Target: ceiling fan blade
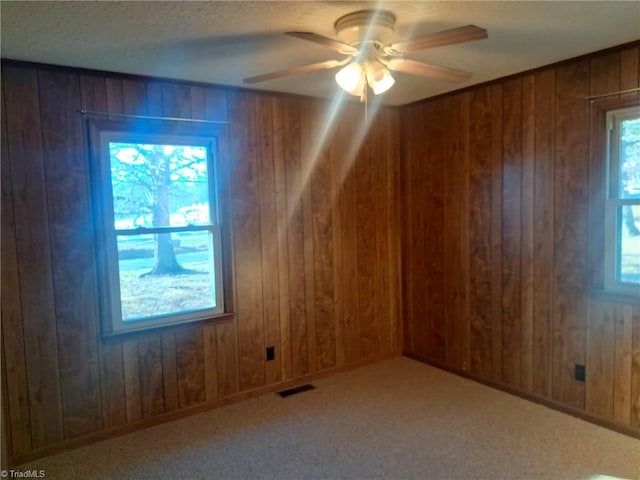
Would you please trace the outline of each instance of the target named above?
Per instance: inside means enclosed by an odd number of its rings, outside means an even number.
[[[414,75],[430,78],[435,78],[454,83],[459,83],[468,80],[472,75],[471,73],[464,71],[432,64],[406,59],[394,59],[387,62],[387,67],[392,70]]]
[[[243,79],[243,83],[251,84],[288,76],[300,74],[317,70],[328,69],[344,65],[351,59],[348,57],[343,60],[332,60],[286,69],[269,73]]]
[[[386,51],[389,55],[409,53],[429,48],[467,42],[482,39],[489,38],[486,30],[473,25],[468,25],[461,27],[455,28],[392,44]]]
[[[288,35],[296,37],[305,40],[313,42],[332,49],[344,54],[348,54],[353,55],[358,54],[358,49],[348,44],[317,34],[310,32],[297,32],[294,31],[290,32],[284,32]]]

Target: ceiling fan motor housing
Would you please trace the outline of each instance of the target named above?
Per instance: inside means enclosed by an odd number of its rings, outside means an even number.
[[[394,14],[385,10],[364,10],[345,15],[337,20],[334,25],[338,39],[343,42],[355,46],[364,43],[378,43],[382,45],[388,44],[391,40],[393,35],[396,18]]]

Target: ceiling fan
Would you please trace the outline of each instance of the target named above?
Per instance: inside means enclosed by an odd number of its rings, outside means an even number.
[[[368,90],[367,85],[377,95],[389,89],[396,82],[390,72],[393,71],[451,82],[462,82],[472,77],[471,73],[456,69],[408,59],[404,55],[425,49],[488,38],[486,30],[473,25],[468,25],[394,43],[390,43],[394,30],[396,18],[394,14],[385,10],[364,10],[348,14],[338,19],[334,24],[337,40],[310,32],[284,32],[288,35],[322,45],[347,56],[338,60],[331,60],[282,70],[243,79],[246,84],[253,84],[279,78],[318,70],[344,67],[336,73],[336,81],[343,90],[364,100]]]

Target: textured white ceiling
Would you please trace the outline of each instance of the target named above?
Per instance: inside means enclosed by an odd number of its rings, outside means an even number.
[[[394,41],[470,24],[488,29],[489,39],[437,48],[409,55],[409,58],[474,72],[472,79],[460,85],[395,73],[396,85],[383,96],[384,104],[400,105],[457,89],[639,39],[640,35],[640,3],[636,1],[536,1],[420,1],[402,2],[318,1],[171,1],[167,2],[145,1],[25,1],[13,2],[2,0],[1,5],[1,51],[4,58],[196,81],[231,86],[244,86],[243,78],[273,71],[340,57],[336,52],[310,42],[284,35],[285,31],[310,31],[335,38],[334,23],[340,16],[358,10],[377,7],[392,11],[397,17]],[[339,90],[333,79],[336,70],[326,70],[260,83],[251,88],[330,98]]]

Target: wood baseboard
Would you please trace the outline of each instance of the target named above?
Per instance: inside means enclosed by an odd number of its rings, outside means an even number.
[[[550,408],[617,432],[640,440],[640,430],[628,425],[620,424],[607,419],[602,418],[590,413],[561,403],[554,400],[513,387],[494,380],[485,378],[466,371],[459,370],[439,362],[425,358],[409,353],[403,352],[404,356],[454,374],[477,382]]]
[[[165,423],[252,398],[290,388],[300,384],[342,372],[351,370],[401,356],[400,351],[379,356],[308,374],[284,381],[256,388],[211,401],[202,403],[163,414],[156,417],[144,419],[124,425],[104,430],[37,449],[30,452],[14,456],[9,463],[9,467],[23,464],[38,459],[109,439],[139,430]]]

